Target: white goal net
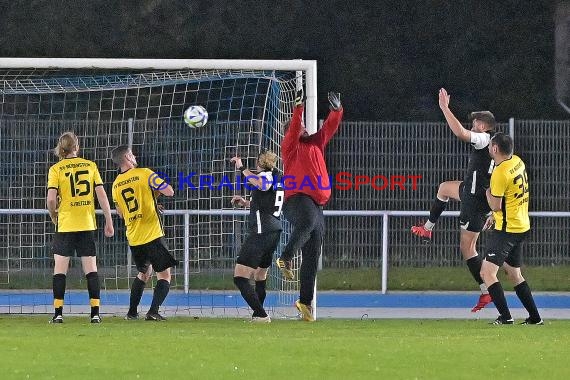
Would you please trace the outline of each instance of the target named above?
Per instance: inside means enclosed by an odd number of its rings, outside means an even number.
[[[54,230],[45,209],[47,170],[57,159],[51,152],[61,132],[74,131],[80,139],[80,155],[97,163],[108,193],[117,171],[109,158],[111,149],[125,143],[132,147],[141,167],[148,167],[169,177],[176,194],[173,198],[160,200],[164,207],[163,222],[169,247],[181,264],[173,273],[173,291],[164,305],[177,313],[224,315],[249,313],[232,283],[235,259],[245,233],[245,213],[232,209],[230,200],[234,194],[245,195],[247,191],[237,186],[238,177],[229,159],[238,153],[251,168],[261,149],[269,149],[279,154],[285,123],[291,116],[296,88],[305,85],[307,96],[307,128],[316,129],[316,67],[314,61],[152,60],[78,59],[0,59],[0,168],[3,180],[0,189],[0,312],[51,312],[51,294],[52,258],[49,250]],[[104,238],[101,229],[104,220],[98,216],[98,265],[103,288],[102,309],[113,304],[121,313],[128,302],[128,289],[136,271],[130,260],[122,223],[115,218],[116,236],[110,239]],[[284,282],[274,268],[267,286],[276,291],[267,298],[267,307],[275,313],[293,314],[291,306],[297,294],[297,282]],[[86,312],[88,308],[79,262],[74,260],[68,276],[67,312]],[[192,105],[203,105],[209,113],[208,125],[198,129],[189,128],[183,121],[183,110]]]

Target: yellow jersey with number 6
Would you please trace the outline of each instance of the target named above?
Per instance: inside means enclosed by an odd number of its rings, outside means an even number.
[[[78,157],[73,158],[65,158],[50,167],[48,174],[48,189],[56,189],[58,192],[58,205],[57,232],[70,232],[91,231],[96,229],[94,198],[94,190],[96,186],[102,186],[103,182],[99,172],[97,166],[94,162]]]
[[[117,209],[119,209],[123,217],[126,227],[126,234],[128,242],[130,246],[136,246],[148,243],[160,237],[164,236],[161,221],[158,214],[154,190],[150,185],[150,180],[154,186],[159,186],[163,181],[154,177],[155,173],[151,170],[147,168],[133,168],[125,172],[119,174],[115,180],[112,187],[112,197]]]
[[[496,166],[491,176],[490,185],[490,192],[495,197],[502,198],[501,210],[494,212],[495,222],[495,229],[507,232],[516,233],[522,233],[530,230],[530,221],[528,212],[529,200],[529,185],[528,178],[524,162],[518,156],[514,155],[509,159],[505,160]]]

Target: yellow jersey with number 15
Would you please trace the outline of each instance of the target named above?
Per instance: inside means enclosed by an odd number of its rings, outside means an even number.
[[[154,186],[160,186],[163,181],[159,178],[155,178],[155,173],[151,170],[147,168],[133,168],[118,175],[113,184],[112,189],[112,197],[117,209],[119,209],[123,217],[126,227],[126,234],[128,242],[130,246],[136,246],[148,243],[160,237],[164,236],[161,221],[158,214],[154,190],[150,185],[150,180]]]
[[[518,156],[514,155],[509,159],[505,160],[496,166],[491,176],[490,185],[490,191],[492,196],[502,198],[501,210],[494,212],[496,230],[514,233],[522,233],[530,230],[530,221],[528,212],[529,200],[529,183],[524,162]]]
[[[96,229],[94,197],[94,190],[96,186],[102,186],[103,182],[99,172],[97,166],[94,162],[78,157],[72,158],[65,158],[50,167],[48,174],[48,189],[56,189],[58,192],[58,205],[57,232],[70,232],[91,231]]]

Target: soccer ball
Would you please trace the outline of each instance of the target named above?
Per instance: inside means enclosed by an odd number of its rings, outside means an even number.
[[[187,125],[192,128],[198,128],[202,127],[207,123],[208,117],[208,113],[204,107],[195,105],[186,109],[184,113],[184,120]]]

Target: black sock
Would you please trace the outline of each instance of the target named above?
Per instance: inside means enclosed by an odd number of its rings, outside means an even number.
[[[149,308],[149,313],[158,313],[159,309],[167,295],[168,295],[170,284],[167,280],[162,279],[157,281],[154,291],[153,297],[150,309]]]
[[[499,281],[495,282],[495,283],[488,287],[488,290],[493,302],[502,318],[507,319],[512,319],[507,303],[503,288]]]
[[[260,317],[266,317],[267,315],[253,287],[249,282],[249,279],[242,277],[234,277],[234,283],[239,290],[242,296],[247,303],[253,311],[253,316]]]
[[[255,281],[255,291],[258,297],[260,303],[263,307],[264,302],[266,298],[266,280]]]
[[[91,317],[99,314],[100,300],[100,285],[98,276],[98,272],[91,272],[86,274],[88,292],[89,294],[91,310]]]
[[[480,285],[484,283],[480,275],[481,265],[482,261],[479,255],[472,257],[466,261],[466,263],[468,267],[471,274],[477,283]]]
[[[63,305],[66,286],[66,274],[59,273],[54,275],[53,274],[52,283],[54,303],[55,315],[62,315]]]
[[[525,308],[529,312],[529,316],[532,321],[539,321],[541,318],[538,311],[533,298],[530,287],[526,281],[523,282],[514,287],[515,290],[518,297]]]
[[[436,223],[438,219],[444,210],[446,209],[448,202],[441,201],[441,200],[436,197],[432,204],[430,211],[429,221],[433,223]]]
[[[136,277],[133,282],[131,286],[130,299],[128,315],[136,315],[139,304],[143,294],[146,283],[137,277]]]

